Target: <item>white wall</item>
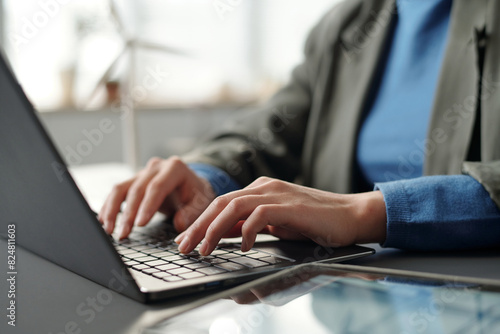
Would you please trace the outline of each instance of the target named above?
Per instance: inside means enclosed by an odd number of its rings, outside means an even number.
[[[81,113],[75,112],[46,112],[38,114],[62,155],[70,165],[77,165],[116,162],[125,162],[123,147],[123,133],[122,122],[118,114],[107,111]],[[139,159],[140,165],[144,165],[152,156],[166,157],[184,153],[195,145],[196,141],[207,135],[228,118],[236,110],[232,109],[224,109],[222,110],[170,110],[166,111],[154,110],[140,110],[137,115],[137,128]],[[110,123],[106,128],[108,133],[104,133],[100,127],[103,121]]]

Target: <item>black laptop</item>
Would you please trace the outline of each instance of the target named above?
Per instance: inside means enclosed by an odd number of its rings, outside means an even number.
[[[9,225],[15,225],[17,244],[69,270],[120,293],[142,302],[147,302],[237,284],[288,267],[306,262],[327,261],[343,261],[375,253],[372,249],[359,246],[333,249],[319,246],[311,242],[274,241],[258,243],[249,252],[241,253],[239,244],[221,244],[210,256],[202,257],[195,251],[187,255],[179,254],[173,240],[176,235],[171,223],[167,221],[153,223],[145,228],[137,229],[126,240],[118,241],[106,234],[74,182],[65,165],[39,120],[34,109],[16,80],[5,59],[0,52],[0,215],[2,224],[0,234],[5,237]]]

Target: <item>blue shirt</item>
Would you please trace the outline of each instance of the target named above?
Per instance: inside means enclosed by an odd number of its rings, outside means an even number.
[[[389,51],[384,63],[383,73],[376,91],[375,98],[362,125],[358,139],[357,158],[362,173],[369,183],[412,178],[421,176],[425,153],[422,146],[425,138],[439,73],[445,49],[450,16],[451,0],[397,0],[398,16]]]

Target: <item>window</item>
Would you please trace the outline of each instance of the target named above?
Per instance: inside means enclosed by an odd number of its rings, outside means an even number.
[[[291,68],[301,60],[304,40],[309,30],[322,14],[340,0],[208,0],[117,0],[113,2],[100,0],[3,0],[5,15],[3,22],[6,49],[19,79],[36,107],[41,110],[82,109],[100,109],[127,95],[140,107],[165,109],[182,107],[195,108],[220,105],[251,104],[266,98],[287,80]],[[114,62],[107,76],[103,76]],[[100,81],[99,90],[94,90]]]

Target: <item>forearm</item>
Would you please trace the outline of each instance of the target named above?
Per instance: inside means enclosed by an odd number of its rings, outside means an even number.
[[[384,243],[386,238],[386,227],[387,223],[386,208],[383,195],[380,191],[374,191],[365,193],[350,195],[348,196],[353,196],[356,215],[356,222],[355,226],[357,230],[356,235],[357,235],[355,243]]]

